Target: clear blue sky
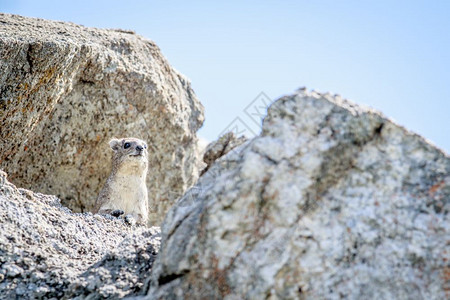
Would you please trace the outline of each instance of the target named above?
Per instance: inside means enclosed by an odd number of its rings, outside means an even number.
[[[450,154],[450,1],[395,1],[391,0],[363,1],[181,1],[98,1],[0,0],[0,11],[33,17],[74,22],[93,27],[131,29],[156,42],[174,67],[191,79],[194,90],[206,109],[206,121],[199,134],[211,141],[238,116],[246,123],[244,108],[262,91],[272,98],[291,93],[297,88],[303,86],[323,92],[337,93],[357,103],[368,105],[382,112],[408,128],[424,136]]]

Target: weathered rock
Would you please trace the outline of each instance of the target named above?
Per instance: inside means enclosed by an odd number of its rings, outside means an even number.
[[[173,70],[154,43],[128,31],[88,28],[70,23],[49,21],[4,14],[0,14],[0,155],[0,167],[7,171],[11,181],[20,186],[36,191],[57,195],[65,205],[77,211],[89,211],[109,172],[111,154],[107,143],[112,137],[133,136],[146,140],[149,145],[149,174],[147,181],[149,191],[150,223],[158,223],[172,204],[197,179],[199,159],[196,154],[197,141],[196,132],[203,122],[203,108],[197,99],[186,78]]]
[[[237,137],[233,132],[228,132],[222,136],[217,140],[212,142],[205,148],[203,156],[203,161],[206,165],[201,172],[201,174],[205,173],[209,168],[215,161],[229,152],[242,144],[247,141],[247,138],[244,136]]]
[[[143,227],[137,228],[125,225],[124,220],[87,213],[72,213],[66,208],[61,206],[58,198],[17,188],[6,179],[6,174],[0,170],[0,299],[61,299],[84,298],[88,295],[92,299],[100,299],[104,297],[121,297],[127,295],[139,295],[143,290],[144,279],[150,272],[154,258],[159,248],[160,235],[158,227],[147,228]]]
[[[145,228],[138,229],[132,234],[128,236],[114,249],[109,252],[98,262],[93,265],[78,278],[74,279],[65,292],[64,296],[70,299],[80,299],[119,298],[127,296],[135,296],[143,294],[146,281],[150,272],[159,248],[160,242],[159,227],[153,227],[149,229]]]
[[[281,98],[271,106],[264,121],[262,134],[217,160],[198,182],[168,213],[162,227],[162,245],[153,269],[149,299],[443,299],[449,296],[449,239],[450,157],[415,134],[411,133],[374,111],[359,107],[337,97],[301,91],[294,95]]]

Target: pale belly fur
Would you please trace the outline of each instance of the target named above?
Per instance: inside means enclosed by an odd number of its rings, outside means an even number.
[[[141,221],[146,221],[148,216],[148,198],[146,185],[144,177],[127,175],[122,178],[120,176],[116,176],[114,184],[111,187],[110,200],[101,207],[101,209],[110,209],[114,210],[118,209],[123,210],[126,214],[130,214]]]

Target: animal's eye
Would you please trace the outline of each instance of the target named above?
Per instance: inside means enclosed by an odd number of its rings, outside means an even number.
[[[145,144],[144,143],[144,148],[147,149],[147,145]]]
[[[131,145],[131,144],[127,142],[127,143],[124,144],[124,149],[126,149],[130,147]]]

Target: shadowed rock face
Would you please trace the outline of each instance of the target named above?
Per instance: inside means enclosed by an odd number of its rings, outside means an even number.
[[[107,143],[113,137],[135,136],[146,141],[149,146],[149,174],[147,180],[150,203],[150,223],[158,223],[172,204],[198,177],[196,147],[197,143],[196,132],[203,122],[203,108],[197,99],[187,79],[171,68],[155,44],[131,32],[88,28],[70,23],[56,22],[4,14],[0,14],[0,150],[0,167],[7,171],[11,181],[19,186],[46,193],[57,195],[65,205],[76,211],[91,211],[96,197],[109,174],[111,153]]]
[[[355,105],[336,97],[301,91],[297,94],[279,99],[269,109],[263,124],[262,134],[218,159],[199,180],[197,184],[168,212],[162,227],[162,245],[153,269],[152,284],[147,299],[206,299],[211,298],[244,299],[444,299],[448,294],[450,158],[420,137],[395,124],[378,113]]]
[[[75,299],[87,299],[118,298],[123,296],[138,295],[144,291],[145,279],[150,272],[160,244],[159,228],[132,227],[125,225],[123,219],[118,219],[108,216],[93,215],[89,213],[74,213],[62,206],[55,196],[41,194],[17,188],[6,179],[6,174],[0,169],[0,299]]]

